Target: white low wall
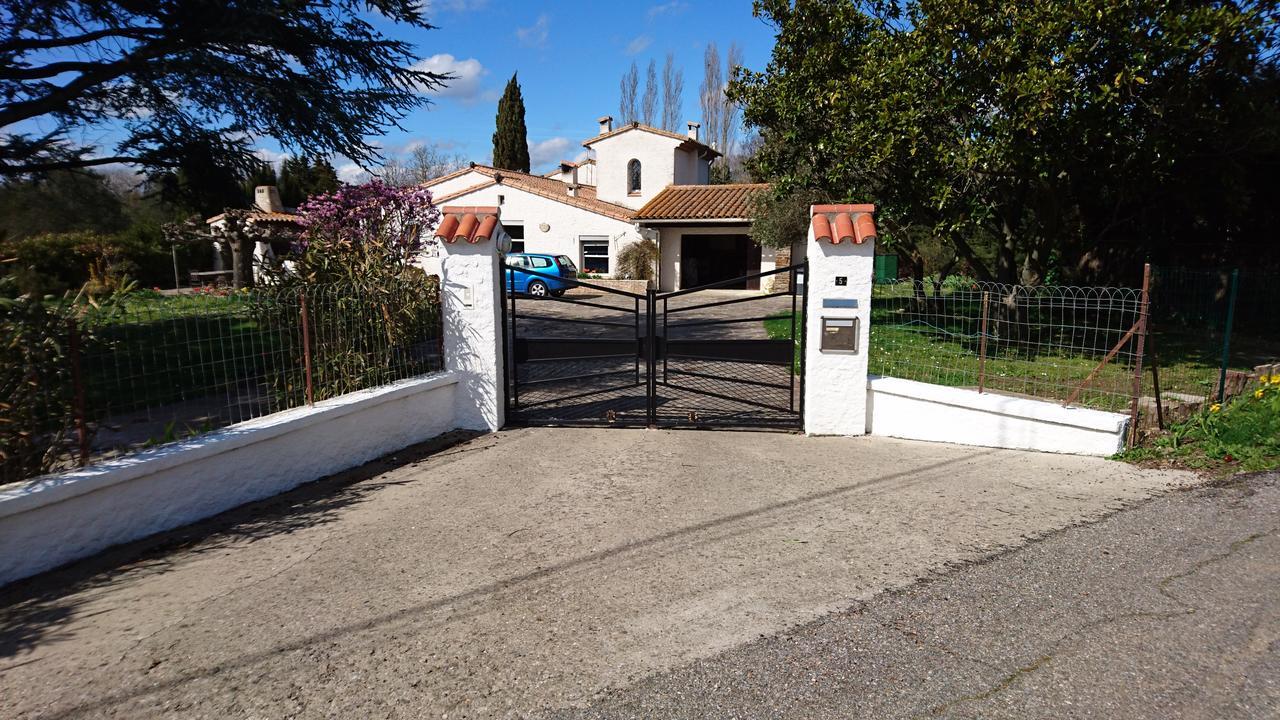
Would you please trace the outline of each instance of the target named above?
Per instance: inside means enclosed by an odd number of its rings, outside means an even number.
[[[1122,450],[1129,417],[1121,414],[1081,408],[1065,408],[1056,403],[997,395],[888,377],[871,377],[868,382],[868,421],[870,434],[910,439],[992,447],[1087,455],[1108,456]]]
[[[333,399],[242,423],[194,438],[76,471],[42,477],[16,488],[0,491],[0,585],[47,570],[116,545],[187,524],[355,466],[454,429],[458,374],[447,372]]]

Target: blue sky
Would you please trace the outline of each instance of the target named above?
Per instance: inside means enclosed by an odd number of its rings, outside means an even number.
[[[656,0],[652,2],[503,2],[499,0],[432,0],[427,15],[438,30],[410,30],[387,23],[383,28],[387,34],[414,42],[426,68],[453,71],[460,76],[448,89],[433,95],[434,103],[403,120],[405,130],[377,139],[389,153],[401,152],[414,143],[439,143],[478,162],[489,160],[497,100],[512,72],[518,72],[526,106],[526,121],[534,170],[546,169],[561,159],[571,159],[582,153],[581,141],[597,133],[596,118],[604,114],[617,115],[619,79],[634,60],[639,64],[642,84],[647,61],[656,59],[660,73],[666,52],[674,52],[677,66],[684,70],[684,120],[699,120],[697,94],[702,75],[703,50],[708,42],[716,41],[722,55],[732,41],[742,46],[747,67],[760,68],[767,62],[773,43],[773,28],[752,16],[750,0]],[[338,162],[346,178],[356,179],[358,168]],[[264,155],[272,156],[278,148],[264,140]]]

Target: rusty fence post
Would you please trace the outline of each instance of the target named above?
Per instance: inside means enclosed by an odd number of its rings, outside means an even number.
[[[308,309],[307,295],[304,290],[300,295],[300,308],[305,380],[305,391],[306,401],[309,406],[314,406],[310,333],[310,325]]]
[[[982,296],[982,309],[980,331],[979,364],[978,393],[983,393],[985,388],[985,370],[987,350],[988,321],[989,315],[989,291],[983,291]]]
[[[1142,384],[1143,358],[1145,350],[1145,343],[1148,330],[1150,298],[1151,267],[1148,262],[1144,267],[1144,271],[1138,323],[1137,342],[1130,416],[1130,434],[1128,445],[1131,449],[1136,445],[1139,431],[1138,426],[1139,408]]]
[[[78,460],[81,467],[87,466],[90,454],[89,437],[87,428],[85,390],[83,378],[80,336],[78,325],[75,318],[69,318],[67,322],[68,326],[68,354],[73,386],[73,413],[78,439]]]

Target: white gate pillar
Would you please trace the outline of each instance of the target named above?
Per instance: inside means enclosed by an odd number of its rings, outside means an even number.
[[[461,375],[455,397],[456,424],[459,428],[494,431],[505,425],[505,387],[502,357],[504,334],[501,330],[501,252],[510,241],[499,221],[499,207],[445,207],[435,237],[441,241],[441,299],[445,368]]]
[[[811,435],[862,435],[868,431],[867,396],[868,350],[871,294],[874,268],[874,248],[876,237],[872,205],[816,205],[811,207],[811,220],[808,235],[807,303],[804,312],[806,327],[804,415],[805,433]]]

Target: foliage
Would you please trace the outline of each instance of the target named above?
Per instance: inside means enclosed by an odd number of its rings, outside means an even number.
[[[435,337],[438,320],[438,287],[414,264],[423,247],[422,238],[439,222],[440,214],[431,201],[431,192],[421,187],[395,187],[375,179],[366,185],[340,187],[336,192],[314,196],[300,206],[303,229],[288,267],[278,268],[265,287],[255,294],[258,315],[266,326],[279,326],[297,317],[299,297],[308,297],[312,339],[312,375],[317,398],[330,397],[383,383],[393,368],[404,364],[406,355],[421,365],[425,339]],[[293,393],[304,384],[294,368],[277,385],[277,393]]]
[[[207,166],[252,171],[258,161],[253,149],[254,137],[273,136],[287,146],[318,153],[343,155],[358,163],[373,163],[379,151],[367,138],[381,136],[412,110],[430,102],[422,91],[440,87],[450,77],[413,69],[421,54],[410,43],[385,37],[366,11],[375,11],[379,20],[430,29],[421,4],[413,0],[263,0],[248,3],[91,0],[52,0],[44,3],[4,0],[5,31],[0,41],[0,126],[9,130],[0,137],[0,177],[131,161],[154,173],[191,167],[192,158]],[[123,135],[110,152],[76,141],[82,130],[109,127],[121,129]],[[41,128],[35,135],[12,129],[18,124]]]
[[[660,256],[658,243],[646,238],[623,246],[617,254],[615,276],[621,279],[638,280],[656,280],[656,270]]]
[[[89,232],[72,232],[40,235],[0,243],[0,259],[6,260],[3,273],[13,280],[8,286],[13,292],[39,298],[49,295],[58,295],[83,288],[94,294],[121,288],[137,276],[143,264],[154,265],[156,249],[145,240],[129,234],[110,236]],[[167,255],[162,254],[160,259],[168,261]]]
[[[1129,461],[1171,463],[1199,469],[1213,469],[1223,471],[1254,471],[1280,468],[1280,376],[1263,376],[1257,385],[1224,405],[1211,404],[1196,415],[1175,426],[1148,445],[1123,453],[1118,457]]]
[[[781,193],[765,192],[756,193],[752,198],[754,218],[750,231],[752,240],[763,247],[775,248],[789,248],[793,243],[806,241],[810,219],[810,205],[824,202],[823,196],[802,188],[794,188]]]
[[[1280,101],[1276,65],[1276,1],[1208,4],[1165,3],[1160,0],[1045,2],[911,0],[870,2],[757,0],[755,11],[778,27],[778,40],[764,72],[738,71],[729,94],[744,104],[744,120],[761,130],[764,141],[753,164],[782,197],[804,188],[838,201],[876,202],[882,238],[911,254],[914,240],[929,235],[947,243],[981,279],[1035,284],[1057,269],[1064,280],[1121,278],[1131,283],[1141,260],[1203,262],[1263,250],[1274,238],[1279,189],[1264,178],[1280,157]],[[994,246],[994,263],[974,244]]]
[[[312,196],[336,191],[341,185],[334,167],[326,160],[289,157],[282,162],[277,184],[282,204],[286,207],[296,207]]]
[[[493,164],[496,168],[512,170],[528,173],[530,169],[530,164],[525,117],[525,107],[516,74],[514,74],[506,86],[498,104],[493,143]]]
[[[128,220],[119,197],[107,185],[102,176],[92,173],[63,171],[22,179],[14,179],[0,184],[0,230],[13,239],[45,233],[59,233],[81,231],[112,233],[122,230],[127,226]]]
[[[382,166],[381,179],[389,185],[403,186],[421,184],[467,166],[468,160],[463,154],[451,151],[447,146],[435,143],[416,145],[403,156],[392,156]]]
[[[76,323],[80,348],[90,347],[98,340],[92,330],[78,321],[88,309],[107,311],[119,296],[109,296],[99,301],[83,293],[51,301],[27,295],[13,297],[12,278],[0,278],[0,361],[0,485],[45,473],[52,469],[74,424],[75,394],[69,351],[71,327]]]

